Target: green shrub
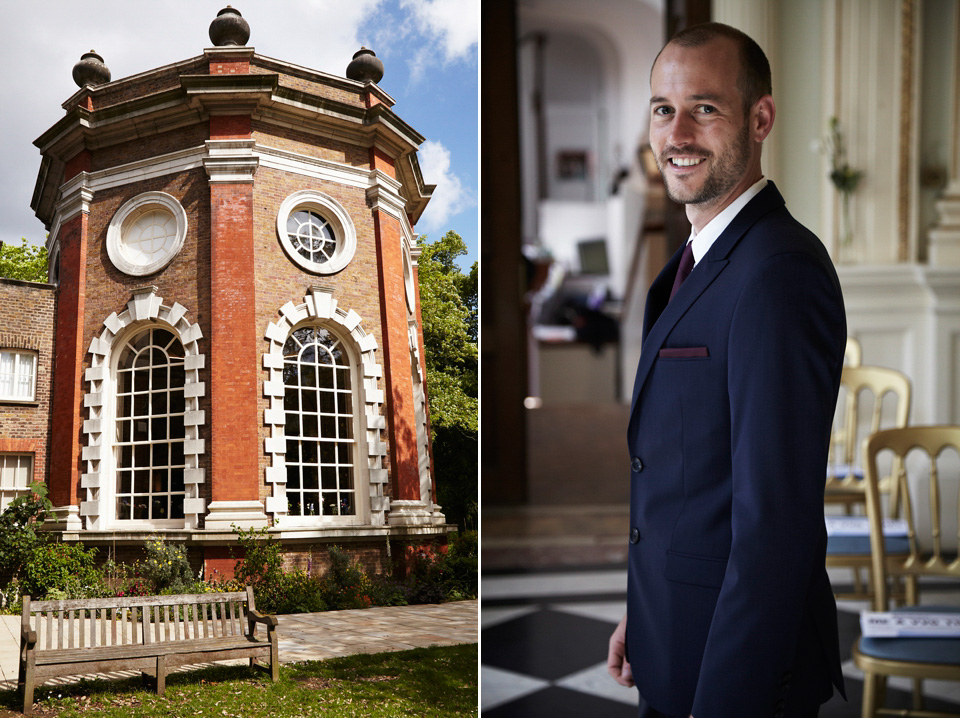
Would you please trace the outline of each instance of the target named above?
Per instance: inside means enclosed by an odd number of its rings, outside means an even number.
[[[265,613],[277,613],[287,597],[285,595],[282,549],[281,545],[270,537],[267,528],[245,530],[233,527],[244,555],[236,562],[234,575],[238,585],[252,585],[258,610]]]
[[[50,535],[37,532],[52,506],[48,498],[46,485],[39,481],[31,485],[28,493],[14,499],[0,515],[0,574],[17,580],[30,560],[33,552],[36,548],[50,540]]]
[[[136,564],[136,571],[152,588],[154,593],[169,593],[173,594],[190,592],[196,588],[197,581],[194,577],[187,558],[186,548],[181,545],[169,544],[161,537],[152,537],[145,546],[146,559]],[[134,595],[143,588],[134,583],[129,589]]]
[[[388,575],[374,575],[369,578],[369,597],[373,606],[400,606],[409,604],[409,592],[406,586],[401,582]]]
[[[358,560],[351,561],[348,555],[339,547],[334,545],[328,548],[331,564],[323,582],[323,598],[329,609],[334,610],[366,608],[372,605],[370,594],[370,581]]]
[[[445,600],[463,600],[478,597],[478,535],[476,531],[465,532],[452,534],[449,540],[448,550],[442,559],[444,572]]]
[[[328,610],[323,597],[322,579],[310,576],[302,570],[297,570],[290,573],[282,574],[282,580],[275,610],[279,613],[299,613],[320,612]]]
[[[418,551],[414,558],[412,567],[407,581],[410,603],[435,603],[476,598],[478,594],[478,549],[477,532],[452,533],[449,538],[446,552],[437,551],[431,554],[424,550]]]
[[[409,603],[414,604],[441,603],[445,600],[444,571],[442,561],[439,557],[429,554],[424,550],[420,550],[415,554],[410,572],[407,579],[409,595]]]
[[[95,566],[96,548],[85,549],[83,544],[49,543],[38,546],[32,551],[30,561],[25,569],[21,586],[23,593],[38,598],[60,599],[67,598],[83,598],[104,596],[108,593],[102,574]]]

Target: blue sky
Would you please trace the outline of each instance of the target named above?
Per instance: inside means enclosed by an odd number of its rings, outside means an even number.
[[[386,65],[380,86],[397,101],[393,110],[426,138],[419,154],[425,181],[439,185],[416,230],[434,240],[452,229],[463,237],[469,248],[460,265],[466,268],[478,257],[478,58],[479,0],[169,0],[163,4],[138,0],[35,0],[5,6],[4,21],[0,27],[0,59],[6,71],[0,81],[4,99],[0,122],[0,241],[18,243],[23,236],[33,244],[43,243],[46,231],[29,206],[41,158],[32,142],[63,115],[61,104],[78,89],[71,79],[72,68],[83,53],[95,48],[117,79],[199,55],[209,46],[208,25],[228,2],[238,9],[251,26],[250,45],[260,54],[342,76],[354,52],[362,46],[371,47]]]

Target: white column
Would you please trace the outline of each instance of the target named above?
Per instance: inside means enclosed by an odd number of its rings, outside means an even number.
[[[951,96],[943,99],[950,103],[951,111],[950,125],[952,129],[948,134],[949,149],[948,184],[936,205],[939,216],[936,226],[929,231],[929,261],[932,266],[960,266],[960,136],[960,61],[960,8],[953,6],[953,37],[951,59],[948,67],[935,69],[939,72],[948,73],[953,80],[950,84]]]
[[[776,102],[778,69],[780,59],[777,52],[776,31],[776,3],[771,0],[713,0],[712,20],[732,26],[744,32],[757,42],[768,58],[774,80],[774,97]],[[762,162],[764,174],[775,181],[778,177],[779,143],[775,122],[774,129],[765,142],[762,155]]]

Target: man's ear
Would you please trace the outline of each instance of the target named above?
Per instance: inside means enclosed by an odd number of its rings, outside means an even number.
[[[750,126],[753,140],[762,143],[769,134],[772,129],[774,123],[776,112],[776,108],[772,96],[768,95],[763,95],[754,105],[751,109],[750,118]]]

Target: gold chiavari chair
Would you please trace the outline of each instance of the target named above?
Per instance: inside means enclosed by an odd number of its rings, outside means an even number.
[[[952,489],[960,472],[960,426],[924,426],[881,431],[869,437],[864,452],[866,500],[872,553],[873,609],[887,612],[890,580],[903,575],[914,581],[925,576],[960,578],[960,561],[955,543],[945,541],[943,529],[946,520],[956,521],[960,512],[960,489],[955,500]],[[861,637],[853,651],[854,662],[864,673],[863,718],[890,715],[935,718],[960,714],[923,710],[922,679],[960,680],[960,637]],[[906,522],[908,550],[905,555],[890,556],[883,532],[883,517],[890,514],[883,507],[878,455],[892,453],[894,472],[888,479],[896,484],[894,491],[900,496],[895,514]],[[914,680],[913,709],[886,709],[882,704],[888,676],[904,676]],[[894,610],[960,614],[960,605],[946,606],[907,606]]]

